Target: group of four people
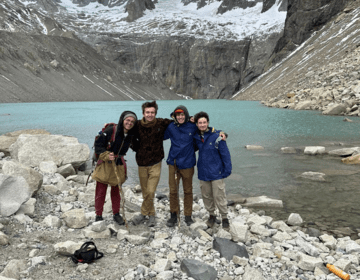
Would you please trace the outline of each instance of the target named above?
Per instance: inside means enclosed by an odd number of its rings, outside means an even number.
[[[116,129],[108,126],[95,142],[95,152],[99,157],[93,176],[96,181],[95,201],[96,221],[103,220],[102,215],[107,186],[111,185],[111,196],[114,219],[119,225],[125,223],[120,214],[120,199],[119,186],[126,181],[126,164],[123,157],[131,147],[136,153],[140,185],[142,190],[143,202],[141,208],[141,214],[133,218],[133,223],[137,225],[145,221],[147,215],[149,219],[147,223],[149,227],[155,226],[155,212],[154,201],[155,193],[160,177],[162,160],[164,157],[163,140],[171,139],[171,145],[167,161],[169,168],[170,218],[167,222],[167,226],[174,227],[180,217],[179,192],[179,183],[182,178],[184,194],[184,209],[185,223],[190,226],[193,222],[192,217],[193,193],[192,181],[196,160],[195,151],[199,150],[198,162],[197,167],[203,201],[206,209],[209,213],[208,226],[212,228],[216,220],[215,211],[218,207],[222,220],[222,226],[225,230],[229,230],[229,221],[227,217],[227,204],[225,190],[225,185],[223,179],[229,176],[232,168],[230,154],[226,144],[222,139],[226,139],[225,134],[210,127],[208,113],[202,112],[195,115],[194,122],[190,120],[189,114],[185,106],[178,106],[171,114],[172,119],[156,118],[158,104],[154,101],[142,104],[143,119],[139,120],[134,112],[124,111],[121,115]]]

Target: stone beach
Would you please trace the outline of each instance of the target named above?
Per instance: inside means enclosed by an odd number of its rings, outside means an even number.
[[[76,138],[57,135],[40,134],[36,131],[22,131],[29,134],[16,133],[1,136],[4,144],[0,145],[0,246],[0,280],[13,279],[39,279],[43,278],[60,279],[212,279],[230,280],[315,279],[340,279],[326,269],[322,263],[330,263],[351,275],[351,279],[360,279],[359,255],[360,251],[360,240],[358,236],[334,235],[327,231],[307,227],[299,214],[291,213],[286,220],[276,220],[266,215],[267,207],[283,207],[282,201],[264,197],[247,198],[240,202],[229,201],[230,232],[224,231],[219,224],[211,229],[206,226],[208,215],[200,195],[194,195],[193,212],[194,225],[186,226],[182,215],[180,227],[168,228],[165,221],[169,218],[169,202],[166,194],[158,193],[155,200],[156,216],[156,227],[148,228],[146,223],[134,226],[130,220],[139,213],[142,200],[140,186],[123,184],[125,215],[129,227],[117,225],[112,218],[110,197],[108,195],[104,209],[104,221],[95,222],[94,202],[95,182],[91,181],[85,186],[90,170],[82,168],[90,154],[90,150],[77,142]],[[87,240],[93,240],[104,257],[90,264],[74,264],[69,257]],[[357,148],[332,151],[337,156],[347,156],[348,163],[358,163]],[[306,147],[309,156],[323,153],[322,147]],[[321,180],[324,175],[305,172],[304,177],[311,180]],[[266,211],[246,208],[261,206]],[[284,147],[284,153],[293,151]],[[13,137],[12,145],[10,140],[4,137]]]

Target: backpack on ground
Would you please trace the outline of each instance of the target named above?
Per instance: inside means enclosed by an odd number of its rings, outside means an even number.
[[[98,251],[96,246],[93,241],[88,241],[83,244],[80,249],[76,250],[72,256],[71,257],[72,260],[75,264],[80,263],[90,263],[94,261],[103,257],[103,253]]]
[[[103,134],[104,130],[109,127],[109,126],[113,128],[112,137],[111,135],[110,141],[109,141],[107,146],[106,149],[109,150],[112,144],[115,140],[115,139],[117,124],[113,123],[106,123],[103,127],[98,133],[95,137],[93,148],[94,150],[92,158],[92,164],[94,167],[97,162],[99,157],[99,154],[96,154],[95,151],[95,143],[99,137]]]

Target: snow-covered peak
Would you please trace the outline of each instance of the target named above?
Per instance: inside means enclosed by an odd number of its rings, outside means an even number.
[[[193,36],[197,38],[224,40],[239,40],[251,36],[258,36],[264,34],[281,31],[283,29],[286,16],[286,12],[279,12],[278,10],[281,0],[276,0],[276,4],[265,13],[261,13],[263,3],[257,3],[253,7],[244,9],[240,8],[236,8],[222,14],[217,13],[219,7],[223,1],[211,1],[203,7],[198,9],[197,3],[190,3],[186,5],[179,0],[160,0],[155,5],[155,9],[145,11],[142,17],[133,22],[127,22],[125,19],[128,15],[126,7],[128,1],[124,2],[117,0],[110,1],[107,6],[96,2],[69,0],[52,0],[59,7],[58,11],[52,15],[69,30],[72,30],[78,33],[83,32],[139,33],[148,35],[181,36]],[[26,6],[30,7],[38,2],[35,0],[19,0]]]

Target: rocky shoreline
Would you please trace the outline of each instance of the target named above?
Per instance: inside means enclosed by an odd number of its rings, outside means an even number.
[[[325,115],[333,115],[360,116],[359,106],[360,102],[360,74],[358,66],[358,62],[360,55],[360,47],[358,47],[350,52],[341,61],[334,63],[330,63],[320,69],[320,67],[306,73],[305,76],[299,78],[294,90],[284,92],[275,97],[269,99],[261,102],[266,106],[279,108],[301,110],[319,110]]]
[[[169,214],[169,202],[165,194],[158,193],[155,200],[156,214],[156,227],[150,228],[143,224],[134,227],[130,220],[139,213],[142,200],[139,186],[124,184],[123,189],[125,196],[125,216],[130,227],[120,226],[114,223],[111,212],[111,201],[108,196],[104,209],[105,221],[95,222],[94,201],[95,182],[91,181],[86,185],[89,171],[82,168],[90,153],[89,149],[78,143],[76,138],[49,134],[43,131],[22,131],[0,136],[1,143],[5,143],[4,137],[14,137],[7,140],[8,154],[1,152],[0,162],[0,244],[2,253],[0,257],[0,280],[13,279],[99,279],[217,279],[226,280],[319,279],[340,279],[326,269],[322,263],[333,264],[351,275],[351,279],[360,279],[360,239],[353,240],[348,236],[336,237],[325,231],[305,227],[301,216],[293,212],[286,220],[276,221],[262,210],[256,211],[246,207],[257,205],[281,207],[283,202],[263,197],[246,199],[242,202],[229,203],[230,232],[224,231],[219,224],[210,230],[205,223],[208,217],[201,198],[194,195],[193,216],[196,223],[187,227],[182,218],[180,227],[169,228],[165,225]],[[74,264],[68,257],[87,240],[93,240],[104,257],[91,264]],[[306,153],[316,154],[323,152],[321,148],[307,148]],[[321,178],[320,174],[305,174],[314,178]],[[282,152],[293,152],[288,147]],[[260,148],[248,145],[248,149]]]

